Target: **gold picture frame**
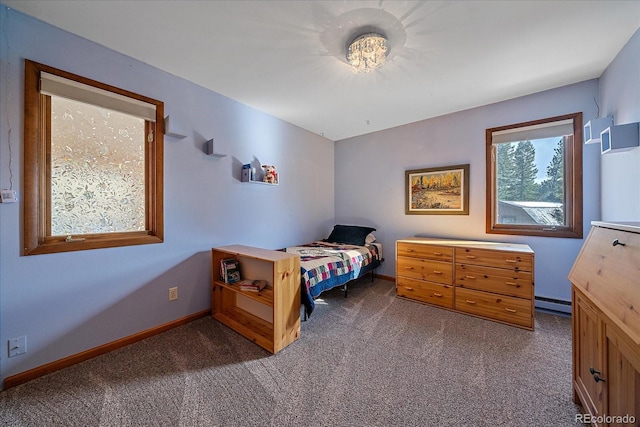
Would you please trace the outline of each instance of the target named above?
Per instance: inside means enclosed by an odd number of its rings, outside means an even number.
[[[405,214],[434,215],[469,215],[469,164],[411,170],[405,172],[406,197],[405,208]]]

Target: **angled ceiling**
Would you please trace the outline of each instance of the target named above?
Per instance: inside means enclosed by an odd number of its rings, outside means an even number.
[[[640,1],[199,1],[116,1],[0,0],[7,6],[161,69],[335,141],[598,77],[640,26]],[[345,59],[347,43],[360,32],[372,28],[382,31],[390,41],[389,61],[383,68],[368,74],[353,75]]]

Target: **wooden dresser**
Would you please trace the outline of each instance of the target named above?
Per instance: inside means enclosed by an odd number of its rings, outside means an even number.
[[[581,404],[594,425],[640,425],[640,223],[619,223],[592,222],[592,228],[569,275],[572,286],[573,356],[573,379],[574,401]]]
[[[534,330],[534,253],[528,245],[488,242],[410,237],[398,240],[396,244],[396,296],[445,308],[531,330]]]

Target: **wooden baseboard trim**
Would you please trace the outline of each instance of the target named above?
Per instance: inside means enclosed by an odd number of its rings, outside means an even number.
[[[396,280],[397,279],[393,276],[389,276],[377,274],[374,274],[374,277],[377,278],[384,280],[395,282]]]
[[[4,380],[4,390],[18,385],[42,376],[59,370],[126,346],[177,327],[186,324],[211,314],[211,310],[209,309],[172,321],[120,339],[55,361],[6,378]]]

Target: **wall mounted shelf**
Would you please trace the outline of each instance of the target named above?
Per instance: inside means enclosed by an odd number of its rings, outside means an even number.
[[[213,157],[217,157],[220,158],[225,157],[228,155],[220,153],[216,153],[214,147],[214,141],[215,140],[211,139],[206,142],[206,154]]]
[[[170,117],[171,116],[166,116],[164,119],[164,132],[165,136],[167,136],[178,139],[182,139],[186,138],[186,135],[182,133],[183,132],[172,128]]]
[[[275,183],[265,182],[261,179],[264,177],[264,173],[262,170],[258,171],[253,167],[249,164],[244,164],[242,169],[241,176],[241,182],[245,183],[258,184],[266,185],[275,186],[279,185],[279,173]]]
[[[613,126],[613,117],[605,117],[603,118],[595,119],[588,122],[584,125],[583,130],[583,138],[585,144],[591,144],[600,143],[600,135],[602,131],[611,126]]]
[[[250,180],[248,181],[242,181],[243,183],[252,184],[258,184],[270,186],[278,186],[279,184],[280,183],[276,183],[274,184],[261,181],[258,181]]]
[[[603,154],[611,152],[626,151],[638,147],[640,144],[639,131],[639,123],[629,123],[626,124],[611,126],[603,130],[600,135],[601,143],[601,153]]]

